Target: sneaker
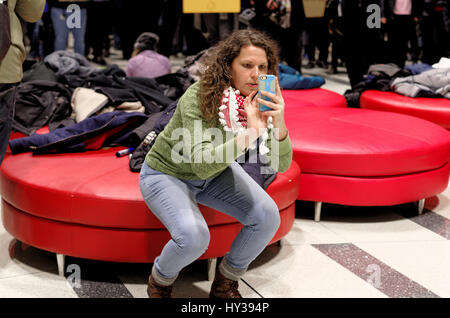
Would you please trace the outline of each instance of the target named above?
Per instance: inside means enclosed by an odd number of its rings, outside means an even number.
[[[211,290],[209,296],[211,298],[242,298],[242,297],[238,290],[238,281],[231,280],[226,278],[220,273],[219,269],[217,267],[214,282],[212,283]]]
[[[148,283],[147,293],[150,298],[173,298],[173,293],[172,289],[173,285],[165,286],[158,285],[155,281],[151,275],[150,275]]]

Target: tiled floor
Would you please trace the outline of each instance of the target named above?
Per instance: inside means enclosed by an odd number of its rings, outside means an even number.
[[[297,202],[295,222],[292,229],[279,245],[270,246],[254,261],[240,284],[240,290],[245,298],[332,298],[450,297],[450,188],[441,194],[426,201],[424,214],[418,216],[414,204],[384,207],[354,207],[323,204],[321,223],[313,222],[313,205],[309,202]],[[21,297],[42,298],[47,297],[70,298],[104,297],[145,298],[147,280],[152,264],[131,264],[100,262],[66,257],[66,277],[58,276],[55,254],[19,244],[0,226],[0,297]],[[174,291],[176,297],[202,298],[208,295],[211,282],[207,280],[206,261],[197,261],[183,270],[176,282]],[[326,84],[322,87],[342,93],[349,87],[347,76],[343,73],[332,75],[325,74],[323,69],[304,70],[305,75],[320,74],[326,78]],[[180,58],[172,58],[175,68],[181,64]],[[122,68],[127,64],[123,61],[117,61]],[[80,280],[75,274],[81,273]]]

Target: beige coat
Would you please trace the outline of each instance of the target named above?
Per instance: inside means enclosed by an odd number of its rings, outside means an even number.
[[[8,0],[8,6],[10,13],[11,37],[11,41],[12,43],[4,59],[0,63],[0,84],[11,83],[16,83],[21,81],[23,76],[22,65],[26,57],[26,53],[23,41],[23,33],[21,25],[17,15],[19,15],[24,21],[33,23],[39,21],[43,13],[45,5],[45,0]]]

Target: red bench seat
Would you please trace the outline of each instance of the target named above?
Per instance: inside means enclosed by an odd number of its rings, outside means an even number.
[[[99,260],[129,262],[152,262],[169,238],[169,234],[161,223],[149,210],[142,198],[138,182],[138,173],[134,173],[129,170],[127,157],[117,158],[114,153],[121,148],[115,148],[71,154],[51,154],[34,156],[30,153],[13,155],[7,154],[1,166],[0,190],[2,198],[3,224],[8,232],[21,241],[33,246],[61,254]],[[277,176],[267,190],[279,207],[282,223],[272,242],[276,242],[288,233],[293,224],[300,171],[298,166],[294,163],[289,170]],[[211,242],[207,252],[200,258],[212,258],[222,256],[228,251],[241,226],[234,218],[201,205],[201,210],[210,228]]]
[[[368,109],[392,112],[405,114],[421,118],[435,123],[447,129],[450,129],[450,100],[445,98],[428,98],[422,97],[414,98],[398,94],[394,92],[388,92],[372,90],[364,91],[360,98],[360,107],[364,109]]]

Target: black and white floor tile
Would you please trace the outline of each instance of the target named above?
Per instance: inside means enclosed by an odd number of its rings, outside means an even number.
[[[414,204],[385,207],[353,207],[324,204],[321,223],[312,221],[313,206],[307,202],[298,202],[294,226],[281,245],[275,244],[267,247],[252,264],[240,284],[240,290],[245,298],[429,298],[450,297],[450,243],[448,238],[450,230],[450,207],[440,203],[447,203],[450,190],[446,191],[438,196],[427,200],[425,213],[417,217]],[[65,277],[58,275],[55,254],[22,244],[14,239],[1,226],[0,231],[0,297],[29,298],[146,298],[147,280],[152,264],[137,264],[104,262],[66,257]],[[207,278],[207,262],[201,259],[184,269],[174,287],[176,298],[207,298],[211,283]],[[430,201],[440,201],[433,209],[428,208]]]

